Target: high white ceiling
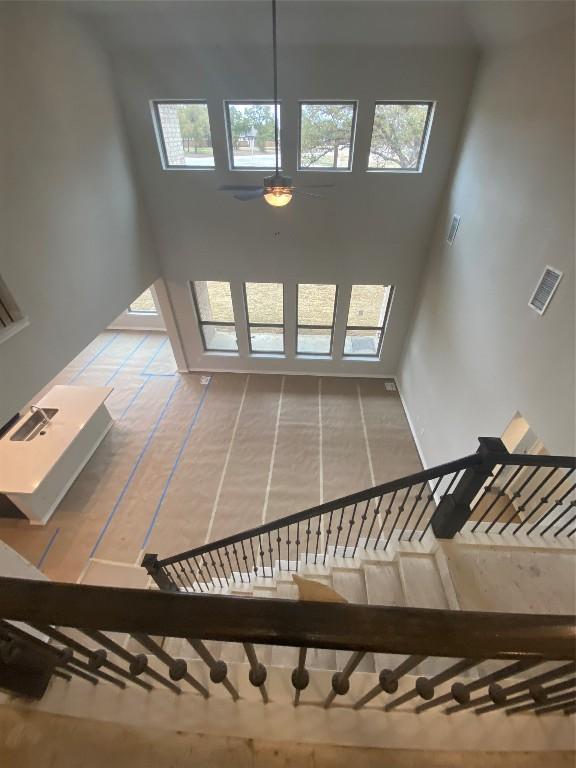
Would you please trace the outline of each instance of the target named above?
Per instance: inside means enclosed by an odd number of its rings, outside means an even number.
[[[573,4],[559,0],[278,0],[279,44],[334,44],[400,46],[486,46],[508,43],[539,32],[564,20],[570,21]],[[266,43],[270,34],[270,0],[143,0],[139,2],[120,0],[88,0],[64,4],[75,5],[78,13],[92,20],[110,45],[125,48],[155,48],[197,45],[248,45]]]

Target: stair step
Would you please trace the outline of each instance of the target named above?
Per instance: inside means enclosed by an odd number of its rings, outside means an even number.
[[[334,569],[332,575],[333,588],[350,602],[354,603],[367,604],[366,584],[363,571],[355,570]],[[358,671],[370,672],[375,670],[373,654],[366,654],[357,668]],[[342,670],[350,657],[350,651],[336,651],[336,664],[338,669]]]
[[[398,561],[364,564],[364,572],[368,605],[383,605],[397,607],[404,607],[405,601]],[[374,662],[377,673],[383,669],[393,669],[403,661],[405,656],[394,654],[374,654]]]
[[[448,609],[449,605],[435,559],[428,555],[415,555],[403,553],[399,559],[400,571],[404,590],[406,605],[412,607],[442,609]]]

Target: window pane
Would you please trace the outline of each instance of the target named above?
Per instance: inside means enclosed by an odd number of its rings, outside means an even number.
[[[165,161],[169,167],[214,167],[214,160],[210,127],[208,115],[208,109],[206,103],[158,103],[157,107],[166,156]]]
[[[352,289],[349,309],[347,326],[382,326],[384,323],[390,290],[390,286],[378,285],[353,285]]]
[[[328,355],[331,351],[331,329],[319,329],[299,328],[297,342],[297,354],[307,354]]]
[[[248,317],[249,323],[279,324],[283,324],[283,285],[280,283],[245,283]]]
[[[202,330],[204,335],[205,345],[207,350],[222,351],[236,351],[238,350],[235,326],[223,326],[203,325]]]
[[[275,168],[274,113],[274,103],[228,103],[228,126],[232,168],[264,168],[271,169]],[[280,128],[280,105],[278,105],[278,122]],[[279,151],[279,165],[281,165],[281,160]]]
[[[331,326],[333,322],[336,291],[336,285],[312,284],[298,284],[298,325],[324,325]]]
[[[284,332],[283,328],[273,327],[250,327],[250,334],[251,348],[253,352],[284,352]]]
[[[428,112],[431,107],[428,103],[419,104],[400,103],[396,104],[376,104],[368,168],[375,169],[398,169],[419,170],[420,152],[424,137]]]
[[[221,281],[194,281],[194,287],[201,321],[222,322],[234,322],[234,315],[230,290],[230,283]]]
[[[129,306],[128,312],[135,313],[158,314],[151,291],[150,289],[147,289],[133,302]]]
[[[348,330],[346,334],[344,349],[344,355],[373,356],[378,355],[378,347],[381,331],[377,330]]]
[[[300,123],[300,168],[340,168],[347,169],[351,167],[353,129],[354,125],[355,105],[351,103],[330,104],[326,103],[301,104]]]

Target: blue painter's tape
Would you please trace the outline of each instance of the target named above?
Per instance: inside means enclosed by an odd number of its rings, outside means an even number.
[[[197,421],[200,412],[206,398],[211,381],[210,379],[203,392],[193,417],[184,438],[170,473],[166,481],[154,513],[151,523],[145,537],[141,548],[144,549],[148,542],[153,529],[155,525],[172,479],[175,473],[186,445],[187,445],[193,429]]]
[[[89,555],[89,559],[94,556],[108,528],[120,506],[141,462],[149,447],[165,415],[174,396],[182,381],[178,380],[173,387],[168,398],[161,411],[137,459],[134,464],[129,476],[116,501]]]
[[[160,344],[152,357],[148,362],[142,372],[142,374],[146,374],[148,367],[155,361],[157,357],[168,341],[168,336]]]
[[[37,564],[37,568],[40,569],[42,566],[61,528],[57,528],[50,539],[41,556]]]
[[[131,352],[125,357],[121,363],[111,375],[106,382],[105,386],[109,385],[111,382],[124,366],[138,350],[145,342],[148,338],[150,334],[146,334],[137,344]]]
[[[97,353],[76,373],[72,378],[69,383],[71,384],[95,361],[114,341],[119,335],[118,333],[115,333],[109,341],[107,341]]]

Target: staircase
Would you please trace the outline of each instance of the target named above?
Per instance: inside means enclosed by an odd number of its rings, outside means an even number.
[[[142,561],[157,589],[125,589],[0,578],[0,688],[34,699],[52,712],[217,734],[331,743],[428,749],[514,749],[570,749],[574,732],[567,716],[576,713],[576,625],[558,597],[571,580],[559,567],[573,569],[576,493],[574,457],[508,455],[499,440],[484,438],[477,454],[307,510],[163,560],[150,553]],[[348,603],[300,601],[293,574],[330,586]],[[494,569],[492,564],[518,560],[517,572]],[[522,559],[526,552],[533,553],[537,566]],[[489,602],[470,606],[470,597]]]

